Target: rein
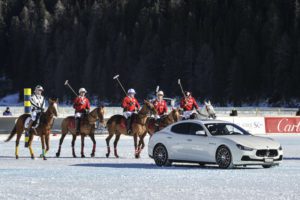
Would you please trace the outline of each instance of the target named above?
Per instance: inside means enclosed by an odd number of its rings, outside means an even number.
[[[91,112],[88,114],[88,120],[89,124],[94,124],[98,119],[99,121],[99,117],[97,113],[95,117],[94,114],[94,112],[97,112],[98,114],[98,109],[99,109],[101,108],[97,108],[95,109]]]
[[[140,122],[145,118],[147,118],[148,114],[149,111],[150,113],[150,110],[145,110],[145,111],[142,109],[148,109],[146,108],[147,106],[148,105],[144,105],[142,108],[137,114],[138,119],[135,123],[139,124],[143,126],[147,125],[146,124],[146,122],[144,123]]]

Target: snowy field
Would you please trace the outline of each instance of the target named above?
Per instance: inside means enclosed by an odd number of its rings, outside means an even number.
[[[0,135],[0,199],[73,199],[182,199],[227,199],[271,199],[300,199],[300,135],[272,135],[276,140],[280,141],[284,149],[284,161],[280,166],[269,169],[264,169],[260,167],[253,167],[224,170],[219,169],[215,166],[200,167],[196,165],[178,164],[174,166],[161,168],[155,166],[154,162],[147,156],[147,148],[143,152],[140,159],[133,159],[133,141],[131,137],[122,136],[119,143],[119,154],[121,158],[117,159],[113,157],[108,159],[104,157],[106,152],[105,136],[97,136],[97,147],[96,158],[71,158],[71,136],[66,137],[61,154],[61,158],[55,158],[55,153],[57,149],[60,135],[51,137],[51,149],[46,162],[39,158],[31,160],[29,156],[29,151],[23,147],[24,143],[20,143],[20,160],[15,160],[14,155],[14,139],[6,144],[2,142],[8,135]],[[35,155],[41,153],[40,142],[37,138],[34,143]],[[86,137],[86,157],[90,154],[92,146],[90,140]],[[76,142],[77,156],[80,156],[80,142],[79,137]]]

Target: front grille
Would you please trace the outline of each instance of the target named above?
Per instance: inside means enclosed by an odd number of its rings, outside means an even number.
[[[278,151],[275,149],[264,149],[262,150],[257,150],[256,155],[256,156],[261,157],[274,157],[278,156]]]

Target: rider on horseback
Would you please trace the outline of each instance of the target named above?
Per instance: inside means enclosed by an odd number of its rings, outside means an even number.
[[[26,129],[25,130],[27,133],[32,127],[33,123],[38,121],[40,117],[42,112],[44,111],[45,107],[45,100],[43,95],[42,97],[42,92],[44,91],[43,87],[41,85],[37,85],[35,88],[34,94],[30,97],[30,101],[32,106],[31,109],[31,117]]]
[[[31,129],[34,123],[37,123],[40,117],[42,112],[44,111],[45,105],[45,100],[43,96],[42,97],[42,92],[44,91],[43,87],[39,85],[38,84],[35,88],[34,94],[30,97],[31,107],[31,115],[28,123],[27,126],[25,121],[25,147],[28,147],[29,145],[29,132]]]
[[[195,99],[194,98],[193,96],[192,98],[191,92],[187,91],[185,93],[185,97],[182,98],[180,103],[180,107],[184,110],[183,115],[184,119],[190,119],[191,116],[194,112],[194,108],[196,109],[198,113],[200,112],[199,109],[199,107]]]
[[[127,125],[128,133],[132,132],[131,131],[131,118],[132,114],[140,109],[140,105],[135,97],[134,97],[136,93],[134,89],[129,89],[127,93],[127,95],[123,100],[122,102],[123,114],[127,120]]]
[[[157,97],[153,102],[153,104],[157,112],[157,114],[156,118],[159,118],[165,114],[166,114],[168,110],[166,101],[163,99],[164,93],[163,91],[158,91],[157,93]]]
[[[75,109],[75,118],[76,134],[79,134],[80,132],[80,121],[83,116],[83,114],[87,114],[88,113],[90,108],[90,104],[89,99],[85,97],[85,95],[87,92],[85,88],[80,88],[79,91],[79,96],[77,96],[74,100],[73,108]]]

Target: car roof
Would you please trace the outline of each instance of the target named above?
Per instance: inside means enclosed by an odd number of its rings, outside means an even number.
[[[199,122],[203,124],[219,123],[232,123],[230,122],[221,120],[207,119],[194,119],[190,120],[184,120],[180,122]]]

